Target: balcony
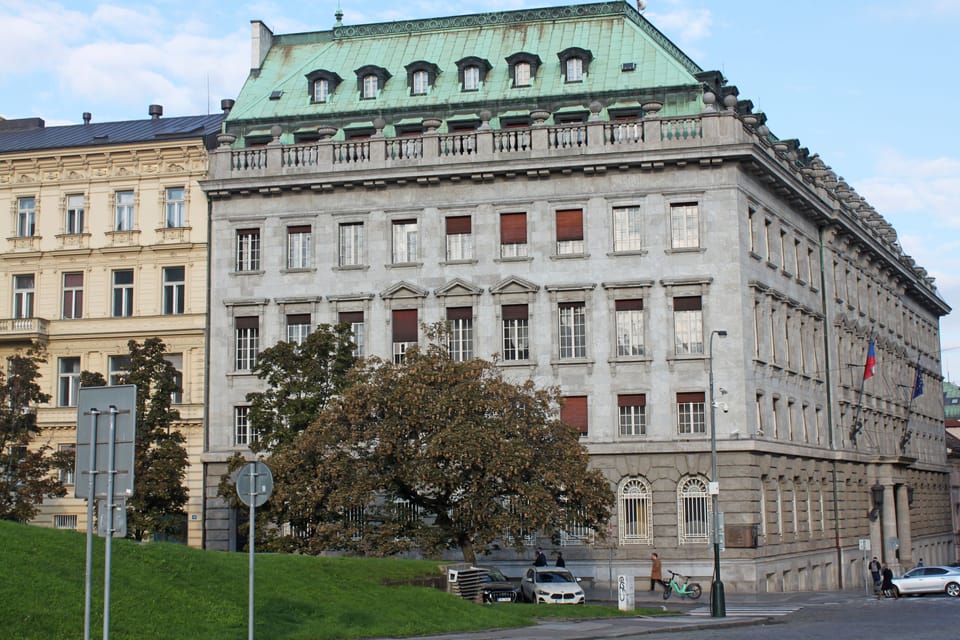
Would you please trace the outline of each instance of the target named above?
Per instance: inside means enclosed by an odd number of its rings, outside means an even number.
[[[0,343],[4,344],[29,343],[35,341],[46,342],[49,334],[48,320],[41,318],[15,318],[11,319],[0,319]]]

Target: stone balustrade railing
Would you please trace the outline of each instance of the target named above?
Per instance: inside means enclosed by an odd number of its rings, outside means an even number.
[[[0,341],[16,338],[22,339],[27,338],[33,339],[48,335],[48,320],[41,318],[2,318],[0,321]]]
[[[376,136],[361,140],[334,141],[329,140],[287,145],[276,142],[262,147],[238,149],[223,145],[214,152],[211,167],[211,179],[251,178],[333,171],[368,171],[380,169],[444,165],[458,162],[503,161],[514,159],[617,153],[633,148],[640,150],[690,147],[747,141],[750,134],[733,114],[721,112],[681,118],[649,118],[633,121],[592,121],[585,123],[533,126],[528,128],[486,129],[446,133],[428,132],[421,135],[390,138]]]

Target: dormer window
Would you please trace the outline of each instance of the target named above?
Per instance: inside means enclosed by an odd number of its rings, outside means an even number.
[[[440,72],[439,68],[435,64],[421,60],[406,65],[407,79],[411,95],[426,95],[434,85]]]
[[[564,75],[565,82],[569,83],[576,82],[582,82],[587,74],[589,64],[592,60],[593,56],[591,51],[577,47],[570,47],[558,53],[561,69]]]
[[[358,87],[361,99],[375,99],[383,88],[392,75],[384,68],[373,65],[368,65],[355,70],[358,81]]]
[[[530,86],[534,78],[541,63],[539,56],[524,52],[520,52],[512,55],[505,59],[510,66],[510,73],[513,80],[513,87],[523,87]]]
[[[468,56],[456,62],[458,69],[458,79],[461,85],[462,91],[478,91],[481,87],[486,75],[492,67],[488,60],[472,56]]]
[[[311,102],[316,103],[326,103],[335,91],[337,87],[342,80],[338,74],[324,70],[316,70],[306,75],[308,82]]]

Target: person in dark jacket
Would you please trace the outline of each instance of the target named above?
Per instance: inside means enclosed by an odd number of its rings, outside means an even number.
[[[886,563],[883,563],[881,573],[881,588],[880,592],[883,597],[888,597],[899,598],[899,593],[892,581],[893,577],[893,573]]]
[[[565,567],[565,561],[563,557],[562,552],[558,552],[557,554],[556,563],[555,563],[557,567]]]
[[[537,547],[537,554],[535,560],[533,564],[538,567],[547,566],[547,559],[545,554],[542,549],[543,548]]]

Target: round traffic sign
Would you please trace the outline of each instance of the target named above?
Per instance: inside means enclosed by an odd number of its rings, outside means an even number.
[[[273,479],[271,471],[265,463],[257,461],[245,464],[237,477],[236,488],[239,499],[247,506],[259,507],[264,504],[272,493],[273,485]]]

